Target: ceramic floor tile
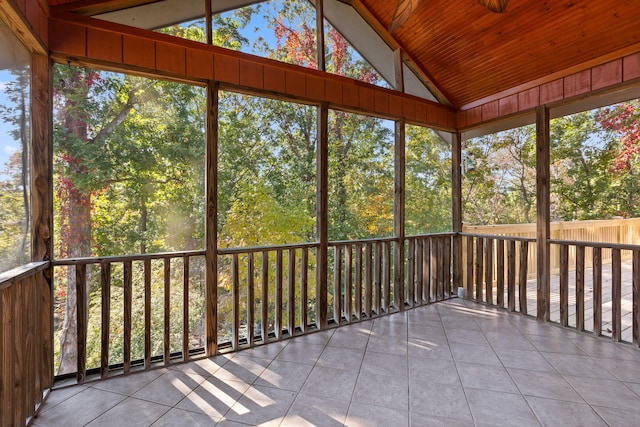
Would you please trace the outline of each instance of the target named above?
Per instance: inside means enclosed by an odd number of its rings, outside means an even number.
[[[503,331],[489,331],[484,333],[491,346],[495,348],[501,348],[521,350],[536,351],[535,347],[526,339],[525,335],[520,333],[513,327],[509,330]]]
[[[397,336],[401,337],[406,338],[407,334],[407,323],[403,323],[395,322],[387,320],[388,316],[384,318],[376,319],[373,326],[371,331],[371,335],[393,336]]]
[[[295,337],[296,341],[297,342],[310,344],[323,345],[323,346],[327,345],[332,337],[336,330],[337,329],[328,329],[330,330],[317,331],[311,332],[305,335]]]
[[[315,365],[333,368],[355,370],[359,370],[362,363],[365,352],[362,350],[338,347],[327,346],[322,353]]]
[[[274,360],[262,373],[254,384],[257,385],[272,387],[293,391],[299,391],[306,380],[313,367],[312,365],[302,364],[299,363]]]
[[[125,399],[127,396],[93,388],[87,388],[87,389],[69,398],[55,406],[51,410],[45,411],[36,417],[35,421],[41,426],[54,427],[68,427],[83,426],[104,413]]]
[[[555,370],[551,364],[537,351],[532,351],[503,348],[495,348],[494,350],[504,367],[511,368],[523,369],[550,372],[555,372]]]
[[[593,406],[593,408],[608,425],[612,427],[627,427],[637,425],[640,418],[640,408],[628,410],[607,407]]]
[[[169,370],[162,368],[132,373],[128,375],[124,375],[89,383],[91,387],[103,390],[127,395],[131,395],[167,372]]]
[[[541,353],[547,360],[560,374],[567,375],[590,377],[597,378],[614,379],[614,377],[600,364],[590,357],[586,356],[569,354],[553,353],[548,353],[543,352]]]
[[[632,353],[636,352],[640,355],[640,352],[625,344],[605,343],[602,338],[585,337],[581,335],[575,334],[575,336],[569,336],[569,339],[577,346],[588,355],[593,357],[626,360],[633,360],[638,361],[637,356]]]
[[[597,427],[606,427],[607,425],[588,404],[546,399],[527,396],[526,399],[543,426],[584,427],[582,426]]]
[[[583,403],[584,401],[559,373],[551,372],[546,372],[523,370],[508,368],[509,373],[523,395],[539,397]]]
[[[460,363],[456,363],[459,377],[464,388],[474,388],[513,393],[518,393],[518,389],[509,375],[506,369],[501,366],[482,365],[476,364]]]
[[[586,402],[592,405],[623,409],[637,409],[640,405],[640,398],[622,383],[616,380],[611,380],[570,376],[565,376],[565,378],[571,385],[582,397]]]
[[[621,381],[629,382],[640,383],[640,360],[625,360],[605,358],[594,358],[597,366],[604,368],[616,378]],[[578,372],[573,375],[580,375]],[[584,376],[588,375],[582,374]]]
[[[556,353],[578,355],[587,355],[581,349],[565,338],[560,336],[560,337],[544,335],[527,335],[527,339],[532,343],[537,350],[541,352]]]
[[[348,348],[363,350],[366,349],[370,334],[369,329],[365,330],[359,326],[366,322],[357,324],[357,327],[351,326],[347,326],[337,329],[329,341],[328,346]]]
[[[451,360],[437,359],[427,359],[423,358],[409,357],[408,361],[409,367],[409,378],[420,378],[439,384],[460,384],[460,378],[459,378],[455,363]]]
[[[284,419],[296,396],[296,393],[290,391],[258,386],[251,386],[245,393],[232,407],[225,416],[225,419],[252,425],[268,425],[279,426]]]
[[[315,366],[306,381],[301,390],[303,393],[311,395],[350,400],[354,389],[357,377],[357,372],[349,370],[344,370],[319,366]]]
[[[410,378],[409,393],[409,409],[413,417],[415,415],[435,416],[444,417],[462,420],[471,420],[471,414],[469,410],[463,389],[460,384],[440,384],[431,382],[428,378],[421,379],[415,378]]]
[[[417,338],[429,340],[439,342],[447,342],[447,337],[444,328],[440,325],[433,326],[420,324],[408,324],[408,338]]]
[[[258,378],[271,361],[266,359],[249,357],[238,355],[215,372],[214,376],[223,380],[242,381],[246,382],[250,384]]]
[[[358,377],[353,396],[352,401],[355,402],[391,408],[406,410],[408,409],[409,392],[408,381],[407,377],[399,377],[383,375],[372,373],[361,373]]]
[[[418,414],[410,413],[410,426],[413,427],[474,427],[474,422],[471,420],[462,420],[443,417],[439,417],[431,415]]]
[[[457,343],[475,345],[482,345],[489,346],[489,343],[482,332],[472,330],[464,329],[456,329],[450,328],[446,330],[446,335],[449,343]]]
[[[126,423],[127,427],[146,427],[151,425],[171,409],[171,407],[143,400],[132,398],[128,398],[123,401],[88,424],[87,427],[110,427]]]
[[[224,380],[215,377],[211,377],[206,380],[198,387],[177,404],[176,408],[204,414],[217,418],[222,418],[248,388],[249,384],[243,382]]]
[[[144,400],[170,406],[174,406],[203,382],[205,378],[197,374],[189,373],[181,371],[169,370],[169,371],[135,393],[133,397]]]
[[[277,357],[277,356],[281,351],[291,340],[281,341],[273,342],[263,345],[258,346],[238,352],[238,355],[261,358],[263,359],[272,360]],[[305,336],[305,338],[310,337],[317,334],[309,334],[311,335]],[[300,340],[296,339],[296,342],[303,342]]]
[[[408,377],[408,360],[406,356],[401,356],[392,354],[367,351],[359,371],[362,373],[379,374],[397,377]]]
[[[514,426],[514,427],[533,426],[541,425],[527,403],[521,395],[483,390],[469,389],[465,393],[475,421],[477,425]]]
[[[334,399],[326,397],[308,395],[299,393],[280,426],[285,427],[311,426],[324,427],[340,427],[344,425],[349,407],[349,400]]]
[[[493,349],[489,346],[469,345],[465,344],[451,343],[450,346],[453,357],[456,362],[462,362],[498,366],[502,366],[502,365]]]
[[[324,345],[301,343],[297,342],[294,337],[289,343],[278,355],[275,360],[277,360],[309,364],[315,364],[325,347]]]
[[[213,375],[223,366],[236,355],[233,353],[229,355],[223,355],[195,360],[180,364],[174,365],[171,369],[183,371],[184,372],[196,374],[206,378]]]
[[[153,427],[183,427],[187,426],[194,427],[208,427],[216,424],[220,419],[220,417],[210,416],[205,414],[183,410],[182,409],[172,408],[153,424]]]
[[[445,342],[436,342],[428,339],[410,338],[408,340],[408,354],[409,358],[426,359],[434,359],[453,360],[449,345]]]
[[[408,411],[364,404],[353,402],[350,407],[345,424],[348,427],[387,427],[391,426],[398,427],[407,427],[409,423]]]
[[[407,338],[405,337],[374,335],[372,334],[369,339],[367,347],[367,351],[372,351],[376,352],[400,355],[406,357],[407,353]]]
[[[49,395],[46,400],[46,404],[42,407],[40,413],[43,413],[50,410],[58,404],[83,391],[87,389],[87,387],[82,385],[75,385],[73,386],[65,387],[53,390]]]

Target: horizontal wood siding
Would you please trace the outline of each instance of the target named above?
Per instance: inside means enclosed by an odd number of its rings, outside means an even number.
[[[411,123],[451,131],[455,129],[456,115],[452,109],[430,101],[336,75],[221,48],[74,14],[60,13],[49,21],[49,48],[55,60],[99,67],[105,66],[118,71],[165,77],[201,84],[209,80],[219,81],[223,88],[302,101],[317,104],[327,101],[332,108],[361,112],[397,120],[402,118]]]

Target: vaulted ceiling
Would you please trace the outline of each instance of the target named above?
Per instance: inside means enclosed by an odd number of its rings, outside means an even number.
[[[397,0],[341,0],[354,6],[394,49],[399,46],[407,57],[422,73],[449,103],[458,109],[463,109],[528,85],[540,84],[562,76],[589,68],[640,50],[640,0],[511,0],[504,13],[493,13],[475,0],[421,0],[406,22],[392,34],[388,32],[397,4]],[[143,3],[150,3],[150,0],[48,0],[50,7],[69,9],[76,7],[93,13],[120,9]]]

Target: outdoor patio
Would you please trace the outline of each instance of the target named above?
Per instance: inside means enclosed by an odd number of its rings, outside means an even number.
[[[242,351],[116,378],[53,390],[33,424],[39,426],[114,426],[270,425],[429,426],[548,425],[561,426],[632,426],[640,416],[640,352],[629,345],[615,343],[518,314],[459,299],[453,299],[392,315],[268,344]]]

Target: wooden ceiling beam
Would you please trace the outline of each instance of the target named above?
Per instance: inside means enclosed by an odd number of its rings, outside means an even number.
[[[405,64],[418,78],[427,88],[441,104],[451,107],[455,106],[446,94],[431,77],[428,72],[418,65],[418,63],[396,40],[360,0],[338,0],[343,3],[347,4],[354,8],[357,12],[368,24],[383,40],[393,51],[400,49]]]
[[[111,12],[118,10],[154,3],[161,0],[79,0],[56,6],[50,7],[52,14],[56,14],[64,12],[72,12],[84,15],[94,15]]]

